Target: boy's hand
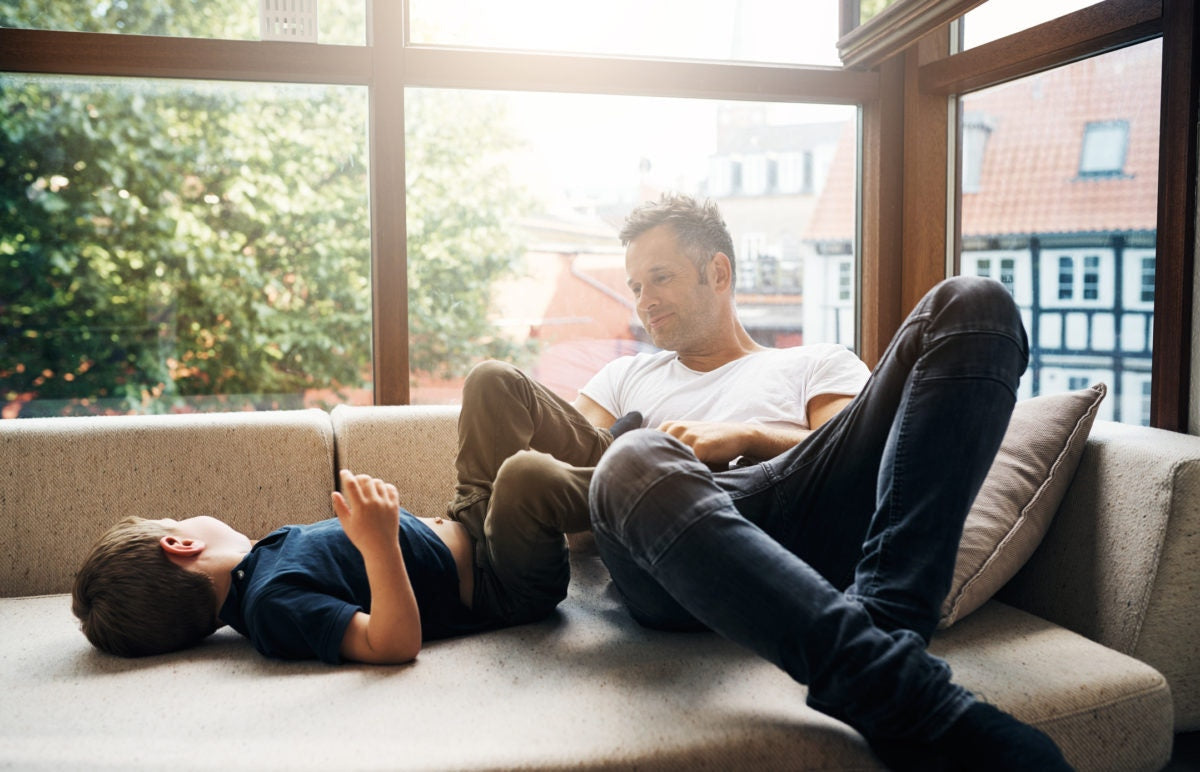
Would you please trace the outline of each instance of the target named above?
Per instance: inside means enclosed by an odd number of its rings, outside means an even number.
[[[399,516],[399,493],[394,485],[368,475],[355,475],[343,468],[340,472],[342,492],[332,492],[332,499],[334,511],[347,535],[355,546],[364,556],[382,549],[395,550],[398,544]]]
[[[416,657],[421,648],[422,636],[419,608],[407,573],[399,540],[399,495],[395,486],[367,475],[355,475],[347,470],[340,470],[341,492],[332,492],[333,508],[346,534],[363,557],[371,593],[370,611],[355,613],[345,631],[340,648],[343,657],[361,662],[391,664],[406,662]]]

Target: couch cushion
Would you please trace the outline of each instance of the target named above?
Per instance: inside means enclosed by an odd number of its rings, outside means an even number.
[[[421,517],[443,516],[455,490],[456,478],[454,463],[457,451],[457,406],[351,406],[339,405],[330,412],[336,438],[336,462],[339,468],[347,468],[358,474],[367,474],[387,480],[399,488],[402,506]]]
[[[328,415],[319,409],[225,414],[22,419],[0,422],[0,596],[69,592],[76,571],[96,539],[123,516],[166,517],[215,516],[255,539],[286,522],[308,522],[331,516],[333,437]]]
[[[1106,393],[1106,386],[1100,382],[1090,388],[1062,394],[1041,396],[1017,403],[1002,444],[964,524],[951,590],[943,603],[940,627],[947,627],[984,604],[1026,563],[1044,536],[1073,477],[1100,404]]]
[[[882,769],[860,737],[848,727],[805,706],[806,691],[769,663],[711,633],[664,633],[639,628],[622,607],[598,557],[574,555],[569,595],[554,616],[537,624],[428,644],[414,664],[398,668],[271,661],[258,656],[248,643],[226,628],[196,650],[140,660],[122,660],[95,652],[78,631],[65,596],[0,601],[0,694],[0,769],[159,768],[171,757],[173,768],[238,769],[598,769]],[[1171,745],[1170,697],[1161,676],[1146,665],[995,601],[935,638],[934,650],[952,665],[961,683],[1050,732],[1078,769],[1156,770],[1167,762]]]

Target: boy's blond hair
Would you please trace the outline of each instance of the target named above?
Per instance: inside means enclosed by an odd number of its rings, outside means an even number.
[[[80,619],[83,632],[92,644],[103,651],[120,656],[134,657],[165,653],[194,645],[216,630],[216,597],[211,579],[200,573],[186,570],[170,561],[160,546],[160,539],[170,533],[167,527],[156,521],[131,516],[112,527],[98,540],[76,576],[73,591],[72,611]]]

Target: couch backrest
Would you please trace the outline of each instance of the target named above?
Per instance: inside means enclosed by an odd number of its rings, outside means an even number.
[[[69,592],[75,573],[93,543],[109,526],[128,515],[181,518],[203,514],[220,518],[254,539],[285,523],[308,522],[332,516],[329,494],[333,484],[333,432],[328,413],[318,410],[192,415],[23,419],[0,421],[0,597]]]
[[[454,462],[457,452],[457,406],[373,406],[359,407],[339,405],[330,412],[336,437],[336,467],[382,478],[398,486],[402,506],[420,517],[442,516],[454,493],[456,478]]]

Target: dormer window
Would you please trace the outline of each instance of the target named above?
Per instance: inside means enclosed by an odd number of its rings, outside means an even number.
[[[1115,121],[1089,122],[1085,127],[1080,159],[1079,177],[1104,177],[1121,176],[1124,172],[1124,166],[1128,149],[1129,123],[1125,120],[1113,120]]]

